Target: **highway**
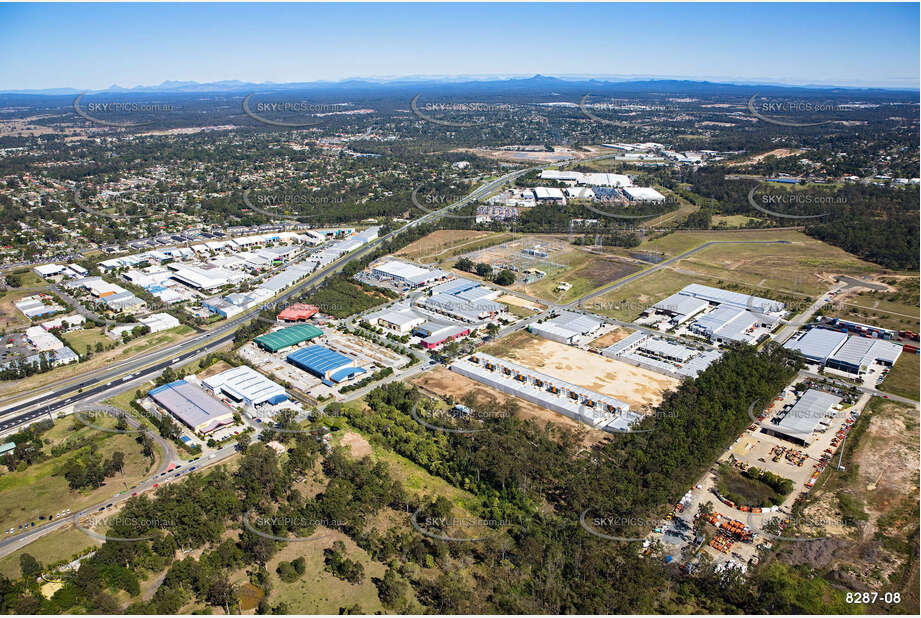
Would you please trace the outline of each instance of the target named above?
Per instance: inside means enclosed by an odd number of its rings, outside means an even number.
[[[231,341],[237,328],[253,319],[265,308],[275,306],[319,284],[328,277],[337,273],[349,262],[362,258],[401,233],[419,225],[437,220],[451,211],[461,208],[489,194],[506,183],[532,171],[542,169],[547,166],[535,166],[514,171],[487,182],[459,200],[410,222],[380,237],[312,274],[279,296],[263,305],[243,313],[215,329],[197,335],[173,346],[147,353],[119,363],[113,367],[86,373],[69,383],[60,384],[49,393],[46,386],[23,395],[19,402],[0,409],[0,434],[14,431],[17,426],[33,420],[41,414],[55,411],[75,402],[89,400],[117,379],[124,381],[140,377],[153,378],[168,365],[186,360],[205,350],[214,350]],[[610,158],[614,154],[605,154],[582,161]]]

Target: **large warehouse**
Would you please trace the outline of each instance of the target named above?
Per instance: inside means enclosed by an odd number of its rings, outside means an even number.
[[[429,284],[450,277],[449,273],[439,269],[432,270],[420,267],[410,263],[396,260],[389,260],[371,268],[371,276],[381,280],[394,280],[415,287]]]
[[[776,427],[763,427],[764,432],[789,441],[802,446],[808,446],[812,441],[812,433],[817,430],[841,399],[828,393],[809,388],[779,422],[774,423]]]
[[[529,328],[530,332],[545,338],[562,343],[571,344],[579,337],[593,332],[602,326],[603,322],[588,316],[568,311],[560,311],[556,317],[541,323],[533,323]]]
[[[418,306],[463,322],[474,322],[491,317],[505,310],[505,306],[492,300],[501,294],[497,291],[465,279],[460,279],[439,284],[431,288],[432,296],[423,298],[418,301]]]
[[[224,426],[233,424],[233,410],[228,406],[210,395],[202,389],[183,380],[178,380],[156,388],[149,392],[149,396],[158,404],[188,428],[198,433],[208,434]]]
[[[280,403],[288,399],[285,388],[246,365],[238,367],[216,374],[202,380],[202,384],[214,393],[220,395],[222,394],[233,401],[240,403],[250,408],[266,403],[275,404]]]
[[[709,303],[734,307],[738,309],[747,309],[764,313],[772,313],[779,314],[785,310],[784,303],[768,299],[730,291],[699,284],[689,284],[677,293],[708,301]]]
[[[798,338],[789,340],[783,347],[800,352],[809,361],[852,374],[862,375],[874,362],[891,367],[902,353],[902,346],[883,339],[854,336],[850,336],[845,333],[821,328],[812,328]]]
[[[323,332],[318,328],[309,324],[299,324],[294,326],[284,328],[280,330],[268,333],[255,338],[254,341],[260,347],[273,353],[281,351],[307,341],[314,339],[323,335]]]
[[[556,378],[510,361],[478,353],[467,358],[455,361],[450,367],[453,371],[504,392],[521,398],[599,429],[611,432],[625,431],[640,418],[638,414],[631,412],[627,403]]]
[[[364,368],[357,367],[354,360],[330,349],[319,345],[313,345],[298,350],[290,354],[285,358],[292,364],[320,378],[328,385],[345,381],[365,372]]]

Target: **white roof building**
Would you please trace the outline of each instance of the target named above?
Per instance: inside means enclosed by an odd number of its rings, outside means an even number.
[[[216,394],[221,394],[236,402],[241,403],[251,408],[265,403],[280,403],[288,398],[284,387],[278,384],[246,365],[242,365],[203,379],[201,384]]]
[[[33,326],[26,329],[25,334],[28,341],[37,351],[41,352],[57,350],[65,347],[63,342],[40,326]]]
[[[645,187],[624,187],[623,190],[629,199],[633,201],[655,202],[664,201],[666,197],[653,188]]]

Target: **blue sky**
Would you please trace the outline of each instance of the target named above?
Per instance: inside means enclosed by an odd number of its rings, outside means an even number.
[[[0,90],[69,87],[82,89],[159,84],[164,80],[282,82],[413,75],[627,75],[918,88],[919,82],[919,4],[817,4],[256,4],[60,4],[0,4]]]

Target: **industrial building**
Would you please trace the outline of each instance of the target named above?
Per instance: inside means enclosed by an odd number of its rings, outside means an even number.
[[[167,266],[173,271],[172,278],[195,289],[204,290],[215,289],[227,285],[240,283],[247,276],[237,271],[229,270],[211,265],[201,266],[179,263],[174,263]]]
[[[800,398],[781,418],[772,420],[773,427],[761,425],[763,432],[802,446],[808,446],[812,441],[812,434],[823,426],[827,427],[826,417],[832,414],[832,410],[842,399],[838,397],[815,389],[809,389]]]
[[[864,374],[872,364],[877,363],[891,367],[902,353],[902,346],[883,339],[863,337],[821,328],[812,328],[798,338],[787,341],[784,347],[801,353],[808,361],[841,371],[857,375]]]
[[[318,328],[309,324],[299,324],[294,326],[288,327],[256,337],[253,341],[260,347],[273,353],[281,351],[322,336],[323,332]]]
[[[505,310],[505,306],[492,300],[499,296],[499,292],[465,279],[460,279],[435,285],[431,290],[432,296],[424,297],[417,302],[418,306],[433,312],[438,313],[463,322],[476,322],[496,315]]]
[[[647,367],[654,370],[686,377],[695,378],[723,354],[718,350],[699,350],[650,335],[642,331],[638,331],[600,351],[602,355],[610,358],[629,361],[637,365]]]
[[[324,383],[330,386],[350,379],[357,375],[365,373],[365,369],[356,366],[354,359],[319,345],[311,345],[288,354],[286,358],[288,362],[320,378]]]
[[[413,264],[397,260],[388,260],[370,268],[370,275],[379,280],[393,280],[414,287],[424,286],[434,282],[446,279],[452,275],[442,270],[422,268]]]
[[[551,340],[571,345],[579,337],[592,333],[602,326],[603,322],[588,316],[568,311],[560,311],[557,316],[543,322],[530,325],[529,329],[532,333]]]
[[[240,366],[208,377],[201,381],[205,388],[218,395],[223,395],[234,401],[252,409],[264,403],[277,404],[286,401],[288,397],[283,387],[246,365]]]
[[[290,323],[295,322],[305,322],[315,315],[319,310],[316,306],[300,303],[296,303],[287,307],[276,316],[279,321]]]
[[[86,322],[86,318],[82,315],[77,314],[73,315],[59,317],[42,323],[39,325],[47,331],[58,329],[63,332],[67,332],[81,327]]]
[[[720,289],[699,284],[690,284],[682,289],[679,294],[705,300],[712,304],[730,306],[740,309],[744,309],[773,314],[781,314],[785,309],[784,303],[750,295]]]
[[[548,203],[565,204],[566,202],[564,194],[561,189],[549,187],[537,187],[533,189],[535,201],[539,203]]]
[[[26,338],[31,345],[39,352],[51,351],[63,348],[65,347],[64,343],[53,334],[47,331],[40,326],[33,326],[26,329],[25,334]]]
[[[451,370],[501,391],[521,398],[599,429],[614,433],[626,430],[642,417],[629,410],[629,405],[624,402],[575,385],[512,362],[484,354],[477,354],[455,361],[451,366]]]
[[[396,309],[385,312],[376,318],[377,325],[393,330],[400,333],[409,333],[416,327],[426,322],[426,319],[407,307],[402,309]]]
[[[623,188],[623,191],[627,198],[632,201],[647,202],[662,202],[665,200],[665,196],[653,188],[643,187],[632,187],[628,186]]]
[[[689,327],[692,332],[702,335],[715,342],[734,342],[757,343],[758,337],[755,331],[756,327],[764,325],[763,317],[746,310],[727,305],[718,307],[712,311],[704,314],[697,318]]]
[[[202,389],[184,380],[178,380],[156,388],[149,392],[149,397],[184,425],[195,432],[206,435],[215,431],[220,428],[234,423],[233,410],[228,406],[210,395]]]
[[[413,334],[422,338],[421,345],[427,349],[432,349],[450,340],[465,336],[470,334],[470,327],[466,326],[439,324],[431,322],[425,322],[412,330]]]
[[[27,318],[31,319],[55,313],[64,309],[61,305],[51,302],[51,297],[43,294],[39,294],[20,299],[14,303],[18,310],[24,314]]]
[[[675,293],[665,299],[656,303],[646,312],[647,314],[653,311],[663,313],[672,317],[669,323],[676,326],[682,324],[701,312],[709,308],[709,302],[701,299],[679,293]]]

